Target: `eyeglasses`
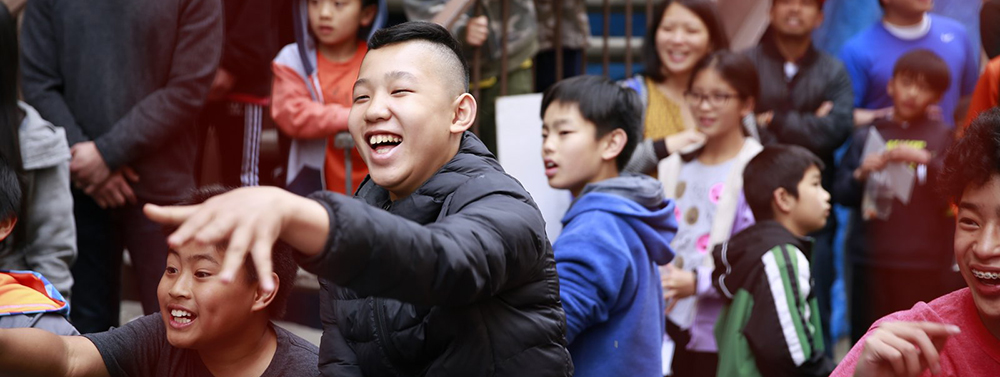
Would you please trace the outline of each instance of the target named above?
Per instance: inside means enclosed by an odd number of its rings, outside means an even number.
[[[736,94],[718,93],[705,94],[694,92],[686,92],[684,95],[686,102],[691,106],[699,106],[703,101],[708,100],[708,103],[713,107],[720,107],[725,105],[733,98],[740,96]]]

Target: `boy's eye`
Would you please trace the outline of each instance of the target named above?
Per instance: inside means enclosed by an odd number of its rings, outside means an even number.
[[[167,274],[176,274],[178,271],[178,269],[174,267],[171,266],[167,266],[165,270]]]
[[[206,271],[198,271],[193,275],[198,278],[205,278],[210,277],[213,275],[212,274]]]
[[[357,102],[368,99],[368,96],[362,95],[363,96],[358,96],[353,99],[353,102]]]
[[[977,222],[969,218],[965,217],[963,217],[958,220],[960,227],[964,229],[971,230],[972,230],[978,227],[979,225]]]
[[[408,89],[397,89],[393,91],[392,92],[393,95],[407,93],[412,93],[412,91]]]

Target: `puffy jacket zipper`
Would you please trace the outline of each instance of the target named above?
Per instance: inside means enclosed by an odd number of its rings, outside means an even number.
[[[392,344],[390,340],[384,311],[385,299],[374,297],[373,302],[375,313],[377,330],[380,340],[381,345],[392,368],[394,373],[399,374],[404,371],[400,370],[399,364],[402,359],[402,355],[398,351]]]

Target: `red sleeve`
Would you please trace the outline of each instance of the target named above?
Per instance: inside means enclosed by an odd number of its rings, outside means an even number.
[[[988,65],[980,78],[972,95],[969,107],[963,127],[963,130],[969,126],[976,117],[982,112],[994,107],[998,104],[998,92],[1000,92],[1000,58],[994,58]]]
[[[272,63],[272,69],[274,73],[274,81],[272,89],[272,98],[271,115],[279,129],[290,137],[314,139],[328,137],[348,130],[347,123],[350,107],[334,104],[323,104],[314,101],[300,75],[290,68],[280,64]]]

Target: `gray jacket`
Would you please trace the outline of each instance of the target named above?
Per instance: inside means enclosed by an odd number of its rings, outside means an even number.
[[[71,155],[66,139],[64,129],[54,126],[40,116],[36,110],[20,101],[19,105],[26,115],[20,126],[20,148],[27,181],[27,189],[23,196],[28,212],[27,222],[18,226],[25,226],[28,240],[15,250],[12,246],[16,241],[11,237],[0,243],[0,269],[30,270],[38,272],[45,276],[65,298],[69,299],[73,280],[69,269],[76,257],[76,231],[73,213],[73,202],[70,190],[69,164]]]

